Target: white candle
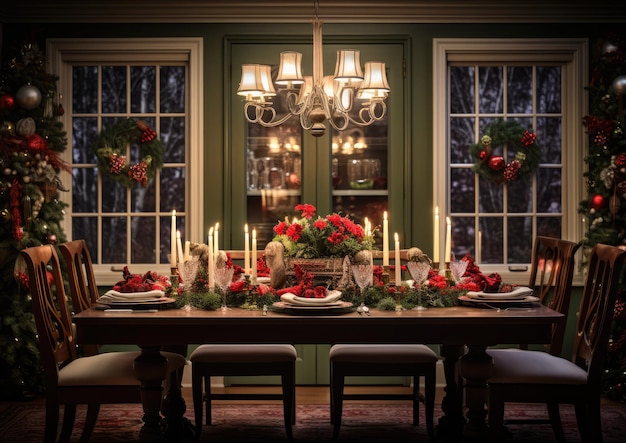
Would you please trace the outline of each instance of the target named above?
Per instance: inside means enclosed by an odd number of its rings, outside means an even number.
[[[176,210],[173,209],[171,219],[171,245],[170,260],[170,264],[171,268],[175,268],[176,266],[176,214]]]
[[[436,208],[435,206],[434,224],[433,247],[433,262],[439,263],[439,251],[440,245],[439,222],[439,211],[438,206]]]
[[[208,276],[208,282],[209,290],[213,290],[214,286],[214,260],[213,249],[214,245],[213,238],[213,227],[209,228],[208,241],[208,247],[209,251],[208,256],[208,270],[207,268]]]
[[[446,234],[445,253],[444,257],[447,264],[451,261],[451,222],[450,217],[446,217]]]
[[[219,237],[218,239],[219,233],[219,223],[218,221],[215,225],[213,240],[214,238],[214,243],[213,252],[215,258],[219,252]]]
[[[256,229],[252,229],[252,243],[251,247],[252,251],[252,283],[256,285],[257,279],[257,238]]]
[[[176,231],[177,243],[177,259],[179,263],[179,264],[183,264],[183,262],[184,258],[182,245],[180,231]]]
[[[250,260],[250,241],[248,228],[248,224],[244,224],[244,272],[249,275],[251,271]]]
[[[387,214],[387,211],[385,211],[383,217],[383,266],[389,266],[389,226]]]
[[[481,263],[482,247],[482,233],[479,229],[478,234],[478,243],[476,257],[476,261],[477,263]]]
[[[366,216],[364,219],[364,229],[366,237],[371,235],[371,229],[369,220]]]
[[[185,241],[184,254],[184,261],[186,261],[190,260],[190,241]]]
[[[395,233],[394,237],[395,241],[395,282],[396,286],[399,286],[401,283],[401,265],[400,254],[399,237],[398,233]]]

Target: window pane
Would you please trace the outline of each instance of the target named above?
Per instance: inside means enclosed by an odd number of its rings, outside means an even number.
[[[455,66],[450,68],[450,88],[451,92],[450,97],[450,112],[453,114],[464,114],[473,113],[475,105],[474,84],[474,79],[475,71],[474,67],[463,67]]]
[[[475,174],[472,170],[468,168],[462,169],[452,169],[450,172],[450,208],[453,213],[473,212],[475,211],[474,178]]]
[[[102,113],[122,113],[126,112],[127,97],[126,94],[127,79],[125,66],[102,66]]]
[[[160,173],[161,201],[160,210],[162,211],[171,212],[174,208],[178,212],[184,212],[186,207],[185,196],[185,168],[163,168]]]
[[[136,113],[152,113],[156,111],[156,99],[155,95],[156,81],[156,70],[154,66],[148,66],[138,67],[131,67],[131,112]]]
[[[155,242],[156,237],[155,232],[156,222],[153,217],[131,217],[131,263],[156,263],[156,247]]]
[[[97,169],[93,168],[74,168],[72,171],[72,211],[78,213],[97,213],[97,199],[93,197],[97,195]]]
[[[503,113],[503,67],[479,67],[479,112],[484,113]]]
[[[479,212],[486,213],[503,213],[503,186],[486,180],[481,177],[479,180]]]
[[[532,67],[521,67],[513,66],[507,68],[507,86],[508,90],[507,105],[507,111],[510,113],[523,113],[527,114],[532,112]]]
[[[136,185],[131,189],[131,211],[136,213],[139,212],[156,212],[156,183],[154,179],[152,179],[146,188]]]
[[[160,121],[160,137],[166,147],[164,154],[164,161],[170,163],[180,163],[184,162],[185,156],[185,119],[182,117],[163,117]]]
[[[98,219],[95,217],[88,217],[72,216],[72,231],[74,239],[84,239],[86,242],[92,256],[92,261],[96,262],[97,258],[95,255],[98,248],[99,239],[98,236]]]
[[[160,79],[161,89],[160,93],[161,105],[160,112],[165,113],[180,113],[184,112],[185,106],[185,68],[181,66],[167,66],[160,69]]]
[[[98,83],[97,79],[98,75],[98,71],[96,66],[74,66],[73,71],[72,96],[72,113],[93,113],[97,112],[98,98],[97,100]]]
[[[102,177],[102,212],[125,212],[127,203],[127,189],[119,183],[108,176],[104,175]]]
[[[562,227],[561,225],[562,221],[561,217],[537,217],[537,235],[539,235],[557,238],[561,238],[562,234]]]
[[[452,217],[452,245],[451,252],[458,260],[462,259],[465,255],[470,254],[470,256],[475,257],[475,232],[474,217]]]
[[[562,130],[561,125],[561,118],[545,118],[537,118],[537,140],[538,144],[541,148],[541,163],[550,163],[557,164],[561,163]]]
[[[517,181],[509,182],[507,185],[507,200],[508,212],[513,213],[529,213],[533,212],[533,199],[531,182],[525,181],[521,181]]]
[[[561,198],[562,193],[561,178],[561,168],[540,168],[537,173],[538,212],[547,213],[562,213]]]
[[[470,146],[475,138],[474,130],[475,118],[450,118],[450,163],[473,163],[470,153]]]
[[[532,237],[532,217],[507,217],[507,227],[509,232],[508,239],[508,246],[507,255],[508,257],[507,264],[518,263],[531,263]]]
[[[95,155],[90,146],[95,142],[97,135],[93,129],[97,124],[96,118],[79,118],[81,117],[72,119],[72,159],[73,163],[85,164],[86,163],[95,164],[97,160]]]
[[[120,247],[120,245],[127,245],[126,239],[127,219],[126,217],[102,217],[102,226],[103,246],[102,251],[103,263],[128,263],[127,250],[125,247]]]
[[[537,112],[542,113],[561,113],[561,67],[557,66],[551,67],[542,67],[540,66],[536,68],[537,74]]]
[[[494,264],[503,263],[503,217],[480,217],[479,221],[480,231],[482,234],[481,263]]]

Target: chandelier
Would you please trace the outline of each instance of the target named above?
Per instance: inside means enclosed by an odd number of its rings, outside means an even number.
[[[273,83],[270,65],[252,64],[243,64],[241,79],[237,94],[245,97],[244,113],[248,122],[270,127],[281,125],[294,116],[299,118],[302,127],[318,137],[323,135],[326,129],[325,120],[338,131],[345,130],[349,124],[363,127],[383,119],[386,113],[386,99],[391,89],[387,81],[384,62],[372,61],[364,63],[364,74],[360,64],[360,51],[351,49],[338,50],[334,76],[323,76],[322,22],[318,17],[318,1],[315,1],[315,15],[313,21],[313,76],[303,76],[301,69],[302,53],[288,51],[280,53],[280,62],[276,78]],[[272,100],[279,93],[284,95],[288,112],[283,115],[278,113]]]

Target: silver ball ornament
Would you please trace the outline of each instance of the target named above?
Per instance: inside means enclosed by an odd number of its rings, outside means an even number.
[[[626,95],[626,75],[621,75],[614,79],[613,83],[612,84],[612,89],[614,93],[618,96],[622,96]]]
[[[42,95],[39,89],[32,85],[24,85],[17,90],[15,98],[18,105],[22,108],[27,110],[31,110],[37,108],[40,104],[42,100]]]

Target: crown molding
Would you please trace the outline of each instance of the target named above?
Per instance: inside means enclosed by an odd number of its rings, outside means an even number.
[[[242,0],[135,0],[22,0],[3,2],[0,6],[0,23],[301,23],[310,22],[314,11],[313,1],[299,0],[282,0],[264,1]],[[626,23],[626,2],[611,0],[589,1],[577,0],[405,0],[321,0],[318,15],[324,22],[331,23],[585,23]]]

